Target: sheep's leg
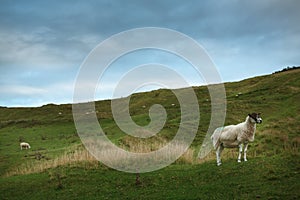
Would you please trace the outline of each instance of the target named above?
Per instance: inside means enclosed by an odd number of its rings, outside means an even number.
[[[244,147],[244,161],[247,161],[247,153],[248,143],[246,143]]]
[[[239,144],[239,150],[238,161],[240,164],[241,160],[241,155],[243,151],[243,144]]]
[[[221,154],[224,148],[221,144],[217,149],[216,153],[217,161],[217,166],[220,166],[221,164]]]

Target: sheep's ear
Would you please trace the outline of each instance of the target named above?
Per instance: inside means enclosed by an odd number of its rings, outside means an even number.
[[[258,115],[261,115],[261,113],[258,113]]]
[[[251,114],[248,114],[249,117],[252,117]]]

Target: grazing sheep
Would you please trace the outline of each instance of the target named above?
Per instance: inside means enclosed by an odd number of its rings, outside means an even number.
[[[262,124],[262,118],[260,117],[260,113],[251,113],[253,114],[248,114],[248,115],[245,121],[236,125],[231,125],[219,128],[216,129],[211,137],[213,144],[214,147],[216,151],[217,163],[218,166],[221,165],[221,154],[224,148],[232,148],[239,147],[238,163],[239,162],[241,162],[241,155],[243,151],[243,145],[244,147],[244,161],[247,161],[246,155],[249,142],[253,142],[254,140],[255,133],[256,127],[256,123],[260,124],[261,122]]]
[[[20,145],[21,151],[23,149],[27,149],[31,148],[29,144],[25,142],[24,142],[20,143]]]

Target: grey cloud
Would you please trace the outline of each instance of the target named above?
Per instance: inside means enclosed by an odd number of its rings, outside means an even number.
[[[149,26],[165,27],[180,31],[195,39],[205,47],[215,61],[226,80],[238,79],[272,71],[286,65],[299,65],[300,33],[299,21],[300,17],[300,1],[294,0],[281,1],[277,0],[255,0],[251,1],[227,0],[200,1],[194,0],[189,1],[173,0],[157,0],[149,1],[131,0],[125,1],[121,0],[113,1],[108,0],[96,1],[31,1],[16,1],[2,0],[0,9],[0,86],[19,85],[26,87],[32,87],[36,89],[31,91],[40,91],[47,86],[62,82],[66,79],[70,82],[75,79],[77,71],[81,63],[91,50],[101,41],[114,34],[133,28]],[[240,69],[245,74],[241,78],[239,73],[232,73]],[[10,104],[8,99],[6,103],[2,104]]]

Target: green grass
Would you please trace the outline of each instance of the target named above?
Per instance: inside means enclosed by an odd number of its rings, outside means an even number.
[[[244,163],[237,164],[234,160],[228,160],[222,167],[217,167],[214,162],[210,162],[200,165],[172,165],[164,169],[157,171],[140,175],[140,184],[136,184],[136,175],[103,168],[95,170],[86,170],[82,168],[70,168],[62,167],[49,170],[43,173],[8,177],[0,179],[1,186],[0,195],[0,199],[18,199],[21,197],[24,199],[42,199],[46,197],[49,199],[155,199],[254,199],[258,198],[263,199],[299,199],[299,179],[300,161],[292,157],[272,156],[274,157],[256,158]]]
[[[257,126],[256,138],[254,142],[250,144],[248,162],[239,164],[236,162],[237,150],[225,150],[223,164],[220,168],[216,166],[213,153],[205,162],[197,162],[196,157],[208,127],[210,119],[210,99],[207,87],[193,87],[197,95],[201,112],[199,128],[191,147],[195,151],[194,162],[178,161],[170,166],[161,170],[141,175],[141,185],[136,185],[135,181],[136,175],[116,171],[99,164],[95,167],[84,163],[68,164],[53,168],[46,168],[40,173],[21,175],[7,176],[10,172],[23,167],[22,163],[37,165],[43,165],[82,147],[74,125],[71,105],[47,105],[37,108],[0,108],[0,199],[66,199],[256,199],[300,199],[300,186],[299,179],[300,167],[299,163],[300,129],[300,69],[248,79],[239,82],[225,83],[227,99],[227,113],[225,125],[238,123],[244,120],[248,113],[262,112],[263,124]],[[135,94],[130,98],[130,113],[135,123],[142,126],[147,125],[150,121],[148,114],[150,106],[154,104],[160,104],[164,106],[168,115],[166,123],[162,131],[157,134],[156,138],[151,138],[147,141],[150,143],[160,138],[164,141],[171,140],[178,129],[180,121],[180,107],[175,95],[169,90],[162,89],[157,91]],[[144,139],[134,139],[122,132],[114,121],[110,108],[111,101],[107,100],[95,104],[100,125],[110,140],[119,145],[137,144],[137,142],[148,142]],[[31,145],[32,149],[20,151],[19,141],[28,141]]]
[[[44,125],[40,125],[25,127],[22,125],[17,125],[5,127],[0,129],[1,140],[0,143],[1,144],[0,149],[1,154],[0,155],[1,160],[0,161],[0,175],[2,175],[10,169],[19,166],[21,163],[33,160],[35,160],[35,155],[39,153],[44,157],[41,159],[52,159],[63,153],[64,151],[72,146],[80,144],[80,140],[78,136],[72,123],[65,123],[59,122],[52,125],[48,124]],[[29,141],[32,148],[28,150],[21,151],[19,145],[19,140]]]

